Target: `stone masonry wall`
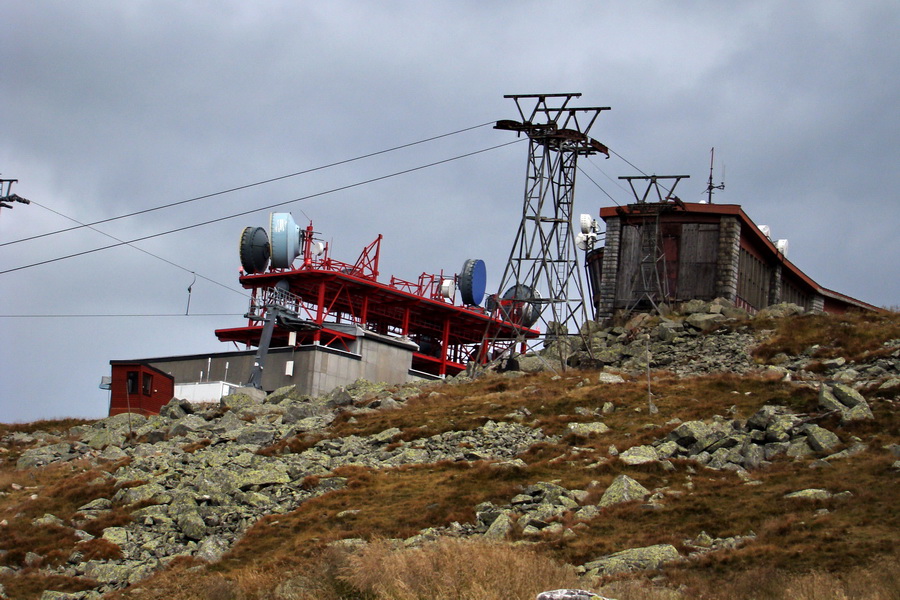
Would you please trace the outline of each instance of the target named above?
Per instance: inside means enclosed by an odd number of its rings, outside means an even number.
[[[617,275],[619,264],[619,255],[621,236],[621,218],[613,217],[606,220],[605,247],[601,266],[602,274],[599,288],[600,296],[597,315],[598,321],[613,316],[617,284]]]
[[[719,241],[717,255],[716,284],[716,295],[733,302],[737,299],[737,294],[739,259],[741,225],[736,217],[722,217],[719,229]]]

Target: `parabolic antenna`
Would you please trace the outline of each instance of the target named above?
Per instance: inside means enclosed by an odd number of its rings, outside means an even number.
[[[459,288],[461,295],[462,302],[466,305],[472,305],[477,306],[482,302],[486,288],[486,269],[484,261],[479,259],[469,259],[464,262],[462,270],[459,275]]]
[[[445,298],[452,301],[455,295],[456,291],[456,284],[455,280],[451,279],[444,279],[441,284],[441,295]]]
[[[269,240],[264,228],[260,227],[245,227],[240,237],[239,248],[241,265],[245,273],[250,274],[259,273],[265,271],[269,264],[270,252]]]
[[[580,214],[580,225],[581,233],[586,234],[592,231],[593,227],[593,217],[589,214]]]
[[[586,251],[592,249],[595,242],[597,238],[597,234],[592,232],[586,233],[578,233],[575,237],[575,243],[578,249]]]
[[[271,213],[270,218],[271,254],[272,266],[278,268],[290,268],[301,251],[301,231],[290,213]]]
[[[540,298],[539,292],[524,284],[519,284],[511,287],[503,294],[502,301],[512,301],[502,303],[506,312],[506,316],[510,321],[525,327],[530,327],[539,319],[541,310],[538,304],[530,301]]]

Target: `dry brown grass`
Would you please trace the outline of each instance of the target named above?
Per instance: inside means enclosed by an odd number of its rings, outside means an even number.
[[[121,555],[119,548],[101,539],[80,542],[71,527],[73,520],[78,520],[77,508],[93,500],[111,497],[118,488],[101,470],[92,467],[85,461],[80,460],[21,471],[15,468],[16,452],[6,452],[0,468],[0,521],[6,521],[0,528],[0,548],[7,551],[0,554],[0,565],[19,569],[18,575],[0,577],[9,597],[23,600],[40,597],[42,589],[73,591],[92,588],[92,584],[84,579],[51,575],[40,571],[41,567],[57,565],[65,562],[74,550],[78,550],[87,558],[115,558]],[[130,513],[138,506],[116,506],[100,519],[84,523],[83,529],[95,536],[101,536],[105,527],[125,524],[131,520]],[[63,520],[65,526],[32,524],[33,520],[49,513]],[[30,551],[41,558],[26,565],[26,557]]]
[[[528,549],[477,541],[444,539],[415,549],[393,549],[392,544],[383,542],[371,544],[350,559],[344,578],[365,597],[374,600],[435,600],[439,599],[470,600],[532,600],[540,591],[570,587],[579,587],[581,583],[571,568],[555,562]]]
[[[40,420],[28,423],[0,423],[0,437],[4,436],[12,432],[33,433],[37,431],[45,431],[57,435],[61,435],[74,426],[90,424],[92,420],[81,419],[77,418],[62,418],[64,419]]]
[[[815,570],[800,573],[764,567],[756,567],[735,573],[732,577],[715,579],[699,576],[688,580],[684,587],[690,592],[684,597],[702,600],[894,600],[900,597],[900,560],[896,554],[870,564],[834,572]],[[629,600],[623,597],[617,600]]]
[[[900,338],[900,313],[892,312],[877,313],[871,312],[851,312],[843,315],[820,314],[799,316],[791,319],[755,322],[754,326],[758,328],[770,328],[775,330],[774,335],[755,350],[754,356],[764,363],[777,354],[798,355],[818,344],[817,349],[811,353],[811,357],[824,359],[842,357],[850,361],[860,361],[884,355],[892,351],[884,348],[883,341]]]
[[[762,376],[711,375],[684,380],[662,372],[653,374],[652,387],[657,414],[648,413],[646,380],[635,380],[617,385],[598,385],[596,372],[571,370],[556,378],[544,373],[516,378],[488,376],[467,384],[430,388],[398,410],[346,416],[321,435],[299,438],[270,448],[268,453],[299,452],[325,437],[372,434],[394,426],[402,431],[393,443],[410,442],[446,431],[478,428],[488,420],[509,420],[515,412],[526,425],[540,427],[547,435],[563,435],[570,422],[604,421],[611,431],[587,438],[565,435],[558,441],[539,444],[522,455],[527,468],[501,471],[486,463],[443,463],[377,470],[346,466],[332,474],[347,478],[347,486],[306,502],[292,513],[262,517],[217,565],[183,559],[117,598],[235,600],[374,600],[384,598],[492,598],[485,582],[515,564],[519,578],[533,565],[554,565],[558,561],[577,564],[630,547],[669,542],[687,554],[685,541],[704,531],[717,538],[756,533],[756,540],[736,549],[716,552],[663,569],[653,586],[643,576],[605,583],[606,595],[621,600],[741,599],[778,600],[813,598],[867,600],[899,597],[896,532],[900,530],[894,457],[882,447],[900,442],[900,417],[889,394],[869,394],[875,421],[841,425],[836,416],[818,422],[838,433],[845,447],[860,438],[870,449],[824,468],[809,468],[813,458],[798,461],[783,459],[752,474],[760,483],[749,487],[735,474],[676,460],[674,473],[655,465],[631,467],[608,455],[611,443],[621,451],[665,436],[677,420],[709,419],[713,414],[745,419],[765,404],[784,404],[801,413],[816,410],[816,392]],[[414,552],[380,540],[413,536],[423,529],[473,521],[475,504],[488,500],[503,505],[532,482],[553,481],[568,488],[589,490],[588,503],[596,501],[615,476],[624,472],[664,496],[654,509],[637,501],[604,509],[596,519],[578,524],[570,513],[559,520],[577,535],[550,534],[526,540],[515,530],[510,541],[529,544],[496,546],[449,541]],[[31,532],[30,520],[49,512],[68,520],[80,504],[116,492],[82,464],[56,465],[22,473],[12,467],[21,448],[7,448],[0,472],[0,517],[11,521],[7,533],[0,531],[0,546],[42,547],[51,562],[78,545],[61,531]],[[852,315],[845,317],[808,317],[764,327],[779,328],[762,354],[801,351],[817,342],[823,359],[835,353],[848,357],[877,356],[884,340],[899,337],[898,316]],[[15,578],[0,577],[11,597],[38,598],[42,575],[27,569]],[[785,499],[784,494],[810,487],[852,492],[850,499],[807,502]],[[358,556],[328,545],[335,540],[360,537],[374,542]],[[88,525],[98,535],[103,527],[127,522],[130,507],[118,507],[105,519]],[[99,542],[79,548],[99,557],[115,550]],[[83,589],[85,581],[55,581],[56,589]],[[533,598],[537,591],[524,589],[502,597]],[[554,579],[539,586],[548,589],[577,583]],[[612,414],[598,413],[606,401],[616,406]],[[307,489],[318,485],[319,476],[302,480]],[[5,555],[18,566],[21,554]]]

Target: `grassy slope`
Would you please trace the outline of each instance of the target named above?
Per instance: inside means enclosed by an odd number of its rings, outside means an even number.
[[[326,435],[370,434],[395,426],[405,442],[450,430],[470,429],[525,407],[531,414],[524,420],[551,434],[563,434],[567,422],[599,420],[576,413],[576,408],[596,409],[611,401],[617,410],[601,417],[612,431],[592,439],[563,438],[561,443],[538,446],[523,456],[529,468],[500,473],[485,464],[442,463],[378,471],[347,467],[338,472],[351,480],[347,487],[308,502],[291,514],[262,518],[219,564],[197,569],[192,560],[178,561],[128,595],[147,598],[263,598],[279,583],[297,573],[316,574],[317,598],[401,597],[364,595],[358,576],[354,585],[337,577],[338,566],[351,564],[324,545],[339,538],[404,538],[424,528],[474,520],[474,506],[483,500],[503,504],[525,486],[536,481],[554,481],[569,488],[589,489],[595,501],[616,475],[626,472],[651,489],[661,488],[666,496],[661,509],[649,510],[636,503],[606,508],[599,517],[580,525],[568,520],[578,536],[547,536],[531,546],[539,557],[576,564],[629,547],[669,542],[684,551],[683,541],[705,531],[716,538],[757,533],[755,542],[665,569],[666,582],[672,587],[681,584],[702,597],[747,597],[746,588],[763,595],[759,580],[777,581],[776,572],[852,575],[879,560],[888,570],[880,579],[897,578],[896,536],[900,528],[894,458],[883,446],[900,443],[900,420],[893,406],[897,395],[870,395],[876,422],[841,428],[836,420],[822,422],[847,444],[860,437],[870,450],[825,469],[810,469],[808,461],[779,460],[772,467],[752,473],[761,484],[747,487],[734,473],[714,471],[677,461],[674,473],[655,466],[628,467],[614,458],[600,465],[612,443],[620,450],[657,439],[674,427],[670,420],[710,419],[714,414],[747,417],[764,404],[785,404],[802,413],[815,409],[814,391],[766,378],[716,375],[682,380],[658,373],[652,384],[657,414],[647,412],[647,382],[641,379],[618,385],[598,385],[595,372],[568,371],[558,378],[543,374],[512,379],[490,375],[467,385],[437,387],[411,400],[400,410],[340,419]],[[13,470],[20,448],[6,447],[0,474],[0,518],[8,521],[0,530],[0,548],[10,549],[0,563],[21,565],[28,550],[40,552],[47,562],[63,561],[74,547],[97,556],[114,556],[115,548],[76,542],[63,528],[32,527],[29,521],[48,512],[68,520],[82,503],[115,491],[84,464],[61,465],[24,473]],[[756,353],[762,362],[782,352],[797,354],[818,343],[815,357],[859,359],[883,354],[882,341],[900,338],[900,317],[894,316],[806,317],[762,325],[776,330]],[[37,598],[50,582],[33,567],[14,577],[0,575],[10,597]],[[808,502],[784,499],[783,494],[810,487],[852,492],[851,499]],[[55,580],[52,589],[78,589],[86,586],[81,580]],[[115,518],[127,518],[127,507],[122,507]],[[349,508],[360,512],[337,517]]]

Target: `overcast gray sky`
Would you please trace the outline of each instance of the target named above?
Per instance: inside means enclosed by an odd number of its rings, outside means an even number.
[[[581,166],[600,187],[579,174],[575,211],[596,214],[600,207],[631,199],[616,177],[646,173],[692,175],[677,188],[686,202],[702,199],[712,145],[727,186],[714,201],[741,204],[750,217],[790,243],[790,259],[821,285],[877,305],[900,305],[900,174],[900,41],[900,5],[895,0],[551,2],[463,1],[61,1],[7,0],[2,3],[0,175],[20,180],[12,190],[35,203],[0,212],[0,244],[69,227],[73,220],[93,222],[328,164],[516,115],[507,93],[581,92],[580,105],[613,107],[600,117],[591,134],[624,158],[582,160]],[[241,325],[247,301],[237,283],[237,237],[244,226],[267,224],[267,209],[135,244],[165,261],[125,246],[0,274],[0,422],[106,415],[109,398],[97,387],[111,360],[230,350],[214,338],[213,329]],[[310,217],[331,246],[333,257],[353,262],[364,245],[383,233],[381,273],[414,281],[422,271],[455,273],[467,258],[483,258],[496,286],[519,222],[528,146],[518,143],[389,179],[285,205],[303,225]],[[108,235],[130,240],[330,190],[513,141],[514,134],[485,126],[423,145],[95,227]],[[95,230],[83,229],[0,246],[0,272],[116,243]],[[63,315],[184,315],[194,271],[190,317],[68,317]]]

